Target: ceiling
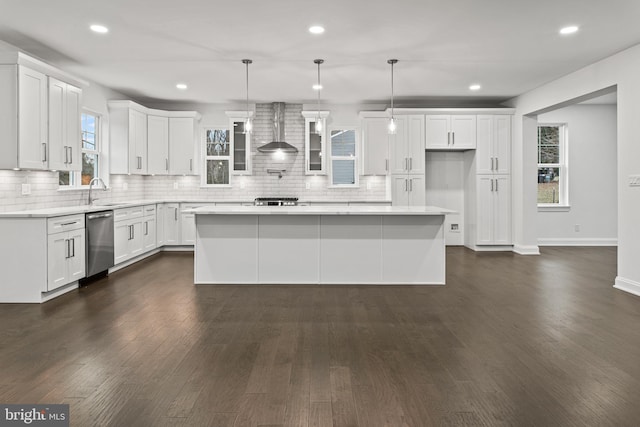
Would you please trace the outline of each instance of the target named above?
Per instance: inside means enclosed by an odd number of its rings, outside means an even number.
[[[400,0],[390,1],[368,0],[274,0],[268,1],[246,0],[115,0],[99,1],[77,0],[0,0],[0,38],[69,72],[111,88],[141,102],[228,103],[242,102],[246,97],[244,57],[254,61],[249,70],[250,102],[314,102],[317,95],[311,88],[317,77],[316,57],[326,60],[321,69],[323,103],[387,103],[390,95],[390,68],[386,61],[395,57],[395,92],[399,105],[407,106],[452,100],[501,102],[640,42],[640,27],[636,22],[640,12],[639,0],[562,0],[515,1],[511,0]],[[581,31],[571,36],[559,36],[560,27],[577,24]],[[100,36],[87,28],[95,22],[107,26],[111,32]],[[313,24],[323,24],[327,32],[314,36],[306,30]],[[470,83],[481,83],[482,90],[469,92]],[[181,81],[189,87],[183,92],[174,86]]]

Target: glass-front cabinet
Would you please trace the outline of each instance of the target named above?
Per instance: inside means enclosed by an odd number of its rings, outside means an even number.
[[[204,129],[205,145],[205,171],[203,184],[207,186],[230,185],[230,167],[232,160],[232,152],[228,129],[212,127],[208,127]]]
[[[253,116],[253,112],[239,111],[227,111],[226,114],[229,119],[229,124],[232,152],[233,163],[232,166],[232,173],[235,175],[252,175],[251,148],[251,133],[247,133],[245,129],[247,118]]]
[[[305,174],[310,175],[327,175],[326,160],[326,123],[329,111],[303,111],[302,114],[305,118]]]

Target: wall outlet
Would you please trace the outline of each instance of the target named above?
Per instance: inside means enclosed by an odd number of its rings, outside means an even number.
[[[240,189],[245,189],[246,185],[246,184],[244,180],[241,180],[240,183]]]
[[[455,223],[451,223],[453,224],[450,224],[450,231],[453,232],[459,233],[460,231],[459,224]]]
[[[371,182],[369,181],[367,181],[366,185],[366,189],[369,190],[373,189],[372,188]]]
[[[21,187],[21,194],[24,195],[30,195],[31,193],[31,188],[30,184],[26,183],[23,183]]]
[[[640,175],[629,175],[629,186],[640,186]]]
[[[123,184],[123,190],[126,191],[128,190],[128,184],[129,183],[125,182]]]
[[[311,184],[310,182],[306,182],[305,184],[305,188],[308,190],[311,189]]]
[[[173,189],[175,190],[179,189],[179,185],[178,181],[174,181],[173,185]]]
[[[575,224],[574,227],[574,231],[576,232],[580,232],[580,226],[579,224]]]

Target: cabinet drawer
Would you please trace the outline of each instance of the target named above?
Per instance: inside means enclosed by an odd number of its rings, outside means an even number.
[[[153,205],[147,205],[143,207],[144,216],[154,216],[156,213],[156,206],[155,204]]]
[[[80,229],[85,227],[85,214],[78,214],[76,215],[72,215],[60,217],[49,218],[47,221],[47,230],[48,234],[52,234],[64,231],[68,231],[73,230]]]
[[[118,209],[114,210],[114,222],[118,222],[124,220],[135,218],[143,217],[144,211],[144,206],[139,206],[135,207]]]

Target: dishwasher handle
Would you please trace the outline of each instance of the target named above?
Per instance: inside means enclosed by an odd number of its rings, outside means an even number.
[[[87,219],[90,220],[101,218],[108,218],[113,216],[113,212],[107,212],[103,213],[91,214],[87,216]]]

